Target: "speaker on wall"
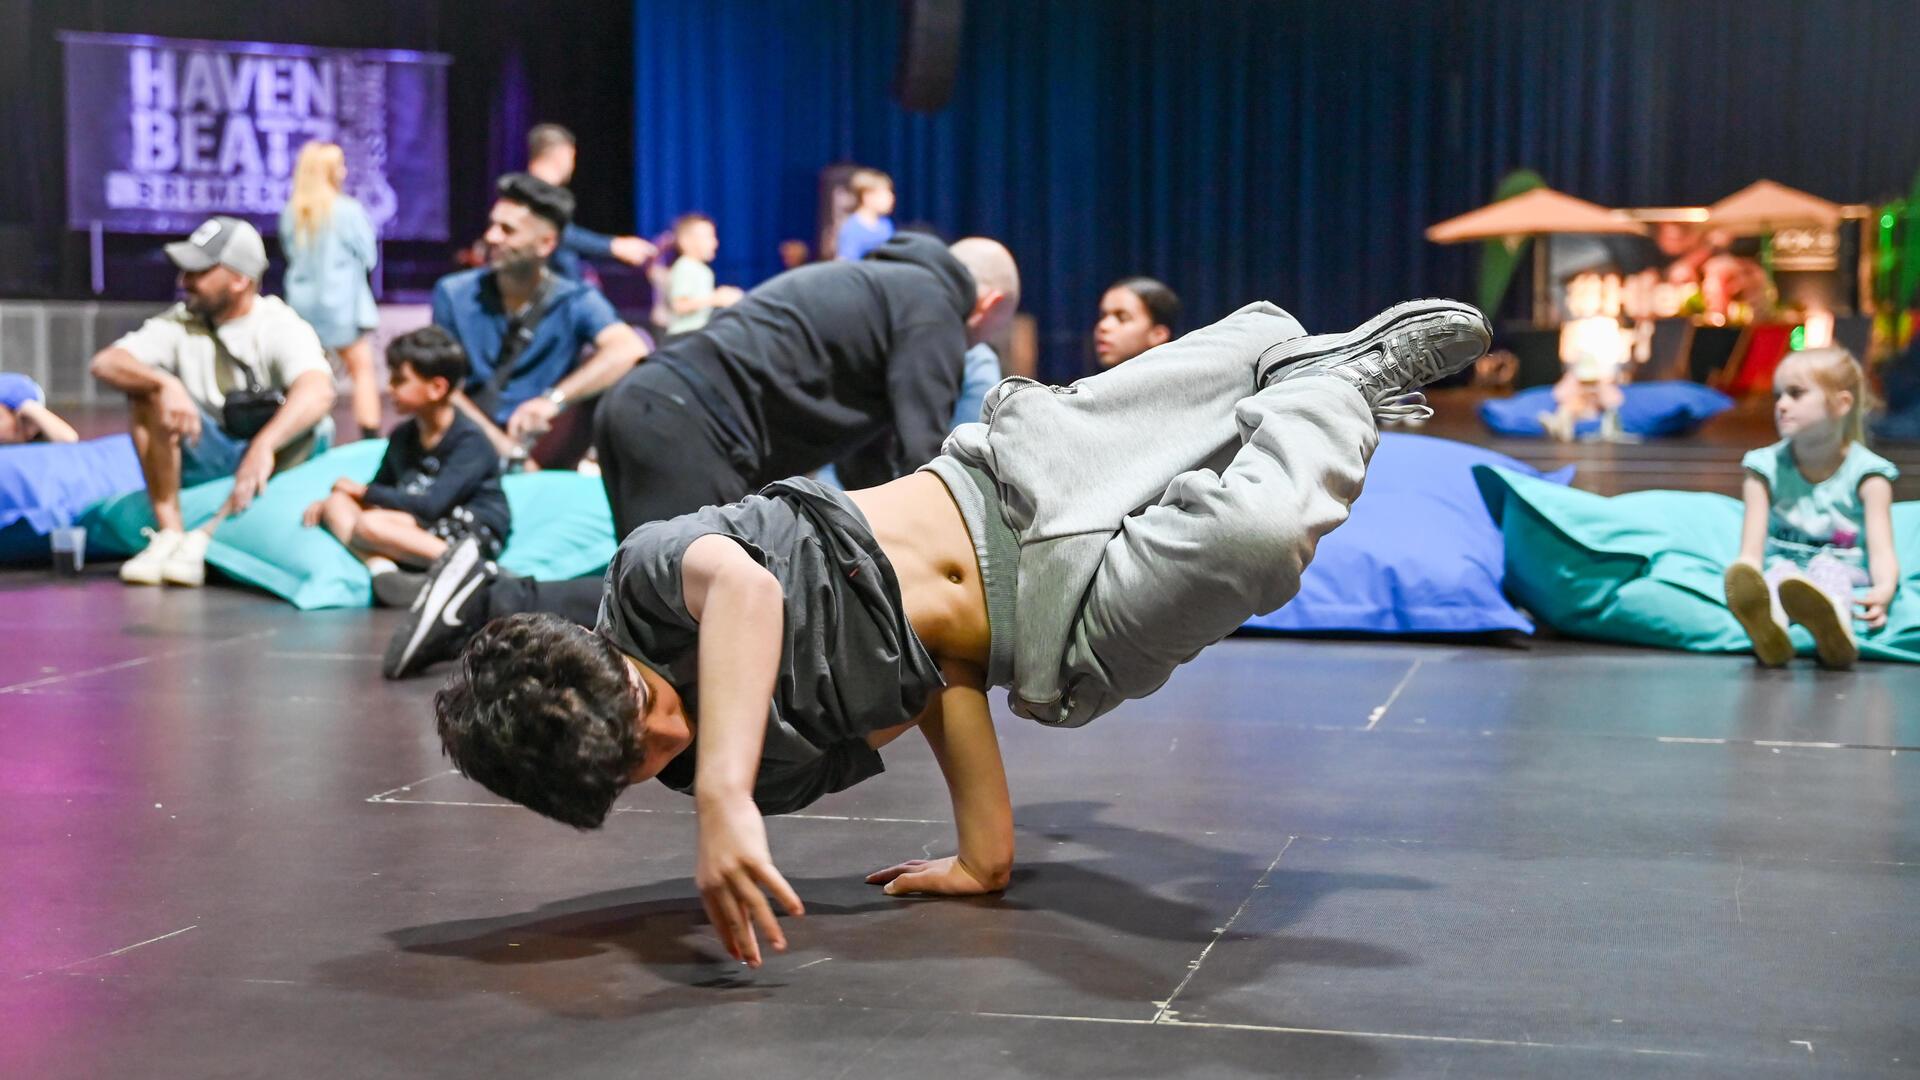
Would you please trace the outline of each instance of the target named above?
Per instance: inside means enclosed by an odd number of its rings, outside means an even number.
[[[958,67],[965,8],[964,0],[901,0],[901,31],[892,94],[903,107],[913,111],[934,112],[945,107],[950,99]]]

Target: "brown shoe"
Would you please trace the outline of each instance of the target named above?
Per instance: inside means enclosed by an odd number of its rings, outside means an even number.
[[[1754,653],[1760,663],[1769,667],[1782,667],[1794,656],[1794,649],[1786,628],[1775,619],[1768,587],[1764,577],[1758,569],[1744,562],[1736,562],[1726,570],[1724,579],[1727,606],[1746,631],[1751,641]]]
[[[1859,650],[1852,628],[1850,613],[1842,610],[1838,602],[1821,591],[1808,579],[1795,577],[1783,581],[1779,587],[1781,605],[1791,621],[1807,627],[1814,639],[1818,658],[1823,666],[1838,669],[1851,668],[1858,658]]]

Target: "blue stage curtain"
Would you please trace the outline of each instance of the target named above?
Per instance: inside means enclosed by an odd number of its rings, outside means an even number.
[[[713,214],[722,233],[719,278],[749,285],[775,272],[780,239],[813,236],[818,168],[852,160],[890,171],[900,194],[895,220],[999,237],[1013,249],[1026,277],[1026,307],[1040,320],[1043,375],[1064,381],[1087,371],[1089,331],[1100,289],[1122,274],[1161,276],[1186,298],[1193,323],[1214,319],[1251,299],[1274,299],[1313,329],[1344,327],[1403,297],[1472,292],[1470,251],[1426,244],[1425,226],[1484,203],[1505,171],[1531,166],[1564,191],[1610,205],[1704,204],[1764,176],[1846,202],[1904,192],[1920,159],[1920,21],[1907,4],[1768,0],[1623,0],[1581,5],[1502,0],[1441,0],[1148,2],[1144,0],[970,0],[960,76],[951,107],[932,117],[905,112],[888,98],[899,15],[891,0],[639,0],[635,6],[635,211],[647,231],[692,208]]]

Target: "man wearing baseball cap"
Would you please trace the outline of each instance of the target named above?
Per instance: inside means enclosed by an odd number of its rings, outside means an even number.
[[[198,586],[204,582],[205,555],[213,525],[186,532],[179,503],[180,488],[227,476],[235,478],[232,493],[214,520],[244,511],[276,472],[306,459],[330,441],[334,379],[316,332],[282,300],[258,294],[268,263],[262,238],[253,225],[234,217],[216,216],[199,225],[187,239],[165,245],[166,253],[179,269],[183,300],[97,354],[90,363],[93,376],[128,395],[131,425],[157,527],[147,548],[121,567],[121,579],[132,584]]]

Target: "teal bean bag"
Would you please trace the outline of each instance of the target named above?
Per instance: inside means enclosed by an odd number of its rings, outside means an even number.
[[[1744,631],[1725,606],[1722,579],[1726,566],[1737,557],[1743,510],[1739,501],[1720,494],[1656,490],[1605,498],[1502,468],[1480,465],[1473,470],[1483,498],[1501,528],[1505,545],[1505,586],[1510,596],[1537,619],[1567,636],[1701,652],[1745,652],[1751,647]],[[1893,526],[1903,579],[1882,629],[1860,633],[1861,654],[1864,658],[1920,662],[1920,502],[1894,505]],[[1812,655],[1811,638],[1797,625],[1791,632],[1798,652]]]
[[[386,448],[385,440],[363,440],[340,447],[276,476],[248,510],[218,527],[208,553],[208,563],[231,577],[274,593],[303,610],[371,605],[370,579],[363,565],[323,529],[302,526],[301,513],[343,476],[363,483],[372,477]],[[502,481],[514,522],[500,565],[516,573],[552,579],[586,576],[604,570],[616,548],[610,511],[601,481],[569,471],[512,474]],[[80,522],[88,528],[89,555],[129,556],[146,545],[141,530],[154,524],[144,490],[105,501],[89,510]],[[189,488],[181,495],[182,514],[190,528],[210,520],[230,492],[230,477]]]

